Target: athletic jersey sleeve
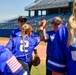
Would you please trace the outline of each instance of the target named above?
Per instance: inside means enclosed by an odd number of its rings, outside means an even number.
[[[15,38],[11,38],[6,45],[7,49],[8,48],[11,52],[15,46],[14,42],[15,44]]]
[[[21,36],[21,32],[19,28],[18,29],[14,29],[11,34],[10,37],[11,38],[19,36]]]
[[[53,47],[51,52],[52,52],[50,57],[49,57],[47,65],[47,69],[51,70],[56,72],[65,73],[66,67],[66,60],[65,51],[67,43],[68,34],[67,29],[65,26],[63,26],[60,28],[59,29],[57,32],[54,40]]]
[[[33,37],[35,42],[35,48],[40,42],[40,37]]]
[[[27,71],[24,70],[22,66],[17,60],[15,56],[9,51],[9,49],[2,46],[1,48],[0,46],[0,74],[3,75],[27,75]]]
[[[26,71],[23,69],[21,64],[17,61],[16,57],[12,55],[11,57],[6,60],[6,65],[7,63],[6,67],[7,73],[11,72],[12,74],[19,75],[27,75],[27,71]]]
[[[45,42],[47,42],[50,37],[50,35],[51,31],[47,31],[46,34],[46,38],[47,38]]]
[[[15,30],[13,30],[10,36],[10,38],[16,37],[15,36]]]

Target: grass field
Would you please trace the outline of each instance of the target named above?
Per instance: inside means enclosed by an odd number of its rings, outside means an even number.
[[[46,43],[41,41],[40,44],[41,45],[45,45],[46,47]]]
[[[10,39],[5,37],[0,37],[0,40],[7,41]]]
[[[45,65],[46,64],[40,64],[40,65],[36,67],[32,66],[31,75],[46,75],[45,68],[46,70]]]

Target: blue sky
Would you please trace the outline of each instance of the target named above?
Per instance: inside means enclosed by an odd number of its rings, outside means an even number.
[[[25,11],[24,10],[25,7],[32,4],[35,0],[0,0],[0,22],[5,20],[14,18],[19,16],[20,15],[27,16],[27,12]]]

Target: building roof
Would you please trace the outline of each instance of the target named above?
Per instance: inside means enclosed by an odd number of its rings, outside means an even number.
[[[30,10],[39,10],[52,8],[63,7],[68,7],[69,6],[69,2],[72,1],[73,2],[75,0],[37,0],[30,6],[25,7],[25,10],[29,11]]]

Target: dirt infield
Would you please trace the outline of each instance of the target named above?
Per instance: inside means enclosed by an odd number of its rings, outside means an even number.
[[[0,39],[0,45],[4,45],[5,46],[6,45],[8,41],[1,41]]]
[[[46,46],[40,45],[39,44],[36,48],[38,52],[39,57],[40,55],[41,63],[45,63],[46,53]],[[0,45],[4,45],[5,46],[6,45],[8,41],[1,41],[0,39]]]
[[[37,48],[38,54],[39,55],[41,59],[41,63],[45,63],[46,53],[46,46],[39,45],[35,48]]]

